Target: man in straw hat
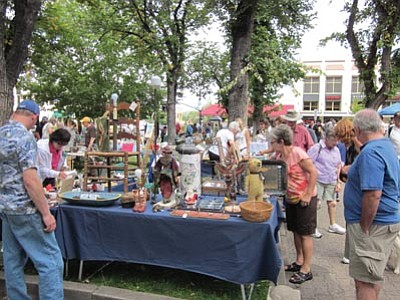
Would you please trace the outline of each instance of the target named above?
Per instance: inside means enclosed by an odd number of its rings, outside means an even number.
[[[301,148],[307,152],[309,148],[311,148],[314,144],[313,140],[311,136],[306,127],[297,123],[297,121],[301,119],[301,115],[295,110],[289,109],[286,114],[281,116],[280,118],[282,122],[287,124],[291,128],[293,132],[293,145]],[[274,151],[271,147],[269,149],[265,150],[259,152],[259,155],[270,154]]]
[[[309,148],[311,148],[314,144],[313,140],[308,131],[304,126],[297,124],[297,120],[301,119],[301,115],[295,110],[291,109],[292,110],[288,110],[286,114],[281,116],[282,121],[288,125],[292,130],[294,135],[293,138],[293,145],[301,148],[305,151],[307,152]]]

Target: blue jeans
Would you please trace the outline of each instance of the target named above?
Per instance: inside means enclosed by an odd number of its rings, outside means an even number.
[[[7,293],[8,300],[22,300],[31,299],[27,292],[24,274],[24,267],[28,259],[31,259],[38,273],[39,279],[39,300],[59,300],[63,299],[63,263],[62,256],[53,232],[49,233],[44,232],[44,228],[40,213],[26,215],[12,215],[4,214],[1,216],[3,220],[3,254]]]

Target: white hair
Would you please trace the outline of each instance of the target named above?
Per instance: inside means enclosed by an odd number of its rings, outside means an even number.
[[[230,122],[229,126],[229,130],[234,130],[234,129],[238,131],[240,131],[240,126],[238,122],[237,121],[233,121],[231,122]]]

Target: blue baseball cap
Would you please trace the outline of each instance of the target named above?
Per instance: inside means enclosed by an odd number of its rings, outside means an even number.
[[[37,103],[32,100],[22,100],[24,101],[20,102],[17,108],[17,110],[20,109],[27,110],[31,112],[36,115],[39,115],[40,113],[40,109]]]

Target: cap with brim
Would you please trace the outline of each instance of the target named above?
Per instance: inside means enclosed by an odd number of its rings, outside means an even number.
[[[91,119],[88,117],[85,117],[80,120],[81,123],[86,123],[84,122],[89,123],[91,122]]]
[[[297,111],[293,110],[288,110],[286,114],[281,116],[282,119],[287,120],[285,121],[295,122],[301,118],[301,116]]]
[[[395,117],[400,117],[400,111],[399,111],[395,113],[394,116]]]
[[[32,100],[25,100],[21,102],[20,102],[17,108],[17,110],[27,110],[36,115],[39,115],[40,113],[40,109],[37,103]]]

